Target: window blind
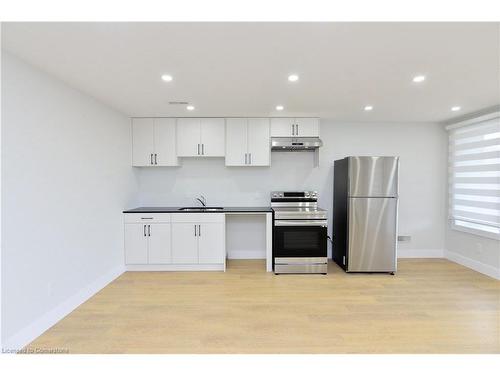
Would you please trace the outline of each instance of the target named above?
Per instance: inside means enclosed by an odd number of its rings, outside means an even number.
[[[462,229],[466,231],[495,238],[500,239],[500,118],[491,119],[458,128],[450,129],[449,138],[449,216],[452,226],[456,229]]]

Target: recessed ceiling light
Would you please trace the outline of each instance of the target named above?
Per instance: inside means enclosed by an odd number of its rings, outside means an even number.
[[[418,83],[425,81],[426,77],[423,75],[418,75],[414,77],[413,78],[413,82]]]
[[[288,76],[288,80],[291,82],[295,82],[298,81],[299,77],[298,75],[294,74]]]
[[[452,108],[451,106],[451,111],[458,111],[462,108],[459,106],[453,106]]]
[[[367,111],[371,111],[373,110],[373,106],[369,105],[368,105],[364,107],[364,110]]]
[[[188,105],[186,108],[187,110],[192,111],[196,108],[192,105]]]
[[[172,76],[167,74],[163,74],[161,77],[162,80],[166,82],[170,82],[174,79],[173,78]]]
[[[277,105],[276,108],[276,110],[281,111],[284,109],[284,106],[280,105]]]

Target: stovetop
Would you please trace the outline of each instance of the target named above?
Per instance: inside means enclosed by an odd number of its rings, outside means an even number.
[[[327,211],[323,209],[315,207],[273,207],[275,214],[275,219],[327,219]]]

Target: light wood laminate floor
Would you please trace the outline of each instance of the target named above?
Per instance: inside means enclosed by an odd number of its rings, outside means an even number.
[[[265,261],[247,260],[229,260],[227,272],[129,272],[125,273],[30,344],[30,348],[65,348],[71,353],[500,353],[500,282],[449,261],[441,259],[399,260],[399,272],[394,276],[383,274],[346,274],[333,264],[329,264],[329,275],[275,275],[265,272]]]

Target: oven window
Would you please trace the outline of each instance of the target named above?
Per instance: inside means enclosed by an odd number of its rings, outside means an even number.
[[[327,257],[327,227],[295,226],[274,226],[274,241],[273,252],[275,257]]]
[[[319,236],[317,232],[295,231],[283,231],[283,242],[284,248],[291,249],[316,248],[319,246]]]

